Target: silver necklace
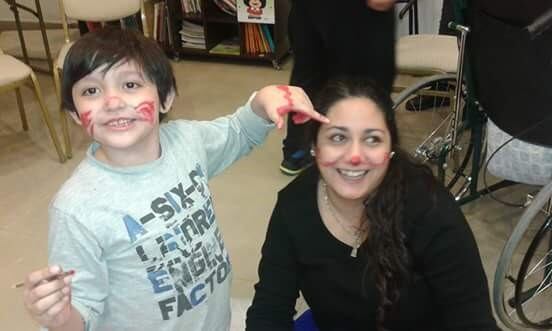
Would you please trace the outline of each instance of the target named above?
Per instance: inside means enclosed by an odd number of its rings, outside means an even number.
[[[324,202],[327,208],[331,214],[343,230],[355,238],[354,244],[350,254],[351,257],[357,257],[358,250],[361,244],[362,238],[366,231],[366,227],[355,227],[349,224],[345,224],[337,215],[332,203],[329,198],[327,192],[326,183],[323,181],[321,181],[323,192],[323,196]],[[353,228],[352,232],[349,227]]]

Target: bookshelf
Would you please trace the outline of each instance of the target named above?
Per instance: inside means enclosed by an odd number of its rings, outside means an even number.
[[[241,23],[237,21],[237,16],[224,12],[213,0],[151,0],[146,3],[146,11],[150,25],[151,36],[155,38],[172,58],[176,60],[186,57],[194,56],[225,59],[234,59],[250,61],[262,61],[271,63],[275,69],[279,70],[281,61],[289,52],[289,43],[287,37],[287,19],[290,7],[289,0],[274,0],[274,24]]]

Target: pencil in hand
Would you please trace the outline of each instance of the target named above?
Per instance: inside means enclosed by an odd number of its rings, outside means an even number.
[[[62,279],[66,277],[67,276],[73,275],[75,274],[75,270],[69,270],[57,275],[55,275],[47,279],[46,282],[52,281],[56,279]],[[14,289],[20,288],[24,286],[25,282],[21,282],[13,285],[12,286],[13,290]]]

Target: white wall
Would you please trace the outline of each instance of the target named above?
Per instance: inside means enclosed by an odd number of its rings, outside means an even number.
[[[58,0],[41,0],[40,3],[45,22],[60,22],[60,16],[58,4]],[[8,5],[4,1],[0,0],[0,21],[13,21],[14,19],[13,14]],[[32,15],[20,10],[19,12],[22,21],[36,22],[36,18]],[[33,9],[35,8],[35,0],[17,0],[18,3],[29,7]]]
[[[437,34],[441,14],[442,0],[418,0],[419,32],[422,33]],[[408,35],[408,15],[405,15],[403,19],[398,22],[397,32],[399,36]],[[397,5],[396,13],[398,18],[398,13],[402,7],[402,5]]]

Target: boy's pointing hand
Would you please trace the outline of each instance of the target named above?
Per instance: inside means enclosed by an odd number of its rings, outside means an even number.
[[[276,127],[280,129],[284,126],[286,114],[291,113],[292,119],[295,124],[303,124],[311,119],[325,123],[330,122],[327,118],[315,111],[312,103],[304,91],[298,87],[283,85],[272,85],[263,88],[259,91],[251,102],[251,106],[253,110],[257,115],[275,123]]]

